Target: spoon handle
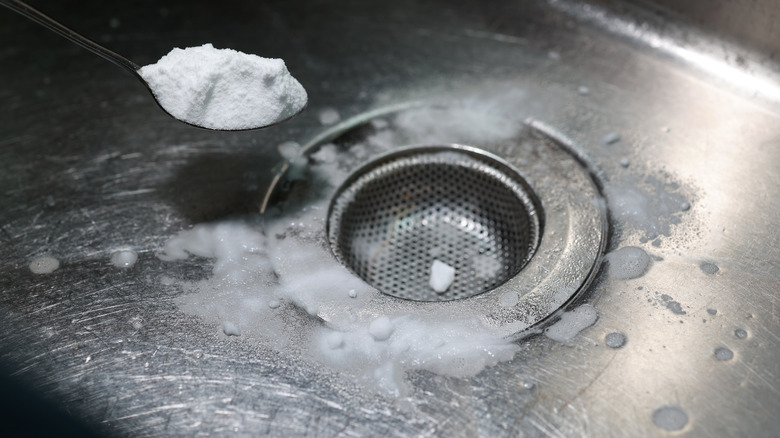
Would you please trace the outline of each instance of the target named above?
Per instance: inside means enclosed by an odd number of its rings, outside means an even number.
[[[137,71],[140,67],[135,63],[83,36],[63,25],[39,11],[21,1],[15,0],[0,0],[1,4],[58,34],[76,44],[127,70],[140,79],[139,73]]]

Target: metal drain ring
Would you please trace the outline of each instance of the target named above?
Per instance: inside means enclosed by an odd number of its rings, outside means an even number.
[[[352,313],[351,308],[336,304],[323,303],[317,310],[317,316],[327,322],[356,318],[368,321],[377,316],[407,315],[413,318],[441,318],[478,319],[498,335],[512,339],[522,337],[584,291],[595,276],[607,242],[608,226],[606,205],[600,189],[600,180],[584,153],[573,143],[554,129],[537,121],[528,120],[516,138],[495,143],[479,143],[479,149],[455,144],[443,147],[474,151],[496,157],[518,171],[538,202],[537,211],[544,211],[543,225],[534,255],[518,273],[492,290],[466,298],[447,301],[415,301],[378,293],[362,302],[360,314]],[[374,134],[372,120],[380,118],[385,134],[392,134],[395,144],[413,144],[414,139],[393,123],[397,114],[416,111],[446,111],[446,108],[411,104],[379,110],[352,118],[319,135],[303,147],[305,156],[313,156],[325,144],[344,155],[336,157],[341,172],[356,178],[364,164],[386,154],[402,153],[407,147],[397,147],[373,156],[358,158],[349,149]],[[266,200],[292,196],[297,189],[297,184],[280,184],[279,174],[266,195]],[[319,187],[317,197],[323,201],[332,201],[339,193],[339,189],[325,190]],[[309,192],[310,183],[303,183],[299,188]],[[323,229],[323,239],[327,240],[328,230]]]
[[[328,216],[328,236],[334,255],[357,275],[384,293],[400,298],[421,301],[445,301],[470,297],[493,289],[517,274],[533,255],[540,235],[539,205],[521,176],[498,158],[472,148],[449,146],[429,146],[408,149],[383,156],[354,172],[338,191],[332,202]],[[437,293],[429,284],[432,262],[438,260],[454,268],[456,273],[453,283],[445,291]]]

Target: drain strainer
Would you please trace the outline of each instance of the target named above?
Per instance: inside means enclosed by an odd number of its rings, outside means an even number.
[[[300,199],[305,192],[314,198],[311,213],[324,222],[322,241],[342,264],[380,292],[358,297],[359,310],[323,298],[315,313],[325,322],[352,320],[370,321],[380,315],[416,318],[475,319],[501,336],[518,338],[578,296],[594,278],[607,241],[606,208],[597,177],[580,149],[557,131],[537,121],[529,120],[510,135],[491,139],[463,138],[470,146],[448,143],[450,133],[419,124],[437,124],[453,115],[447,106],[417,106],[379,110],[345,121],[304,145],[303,152],[314,166],[301,184],[277,176],[262,205],[266,206],[273,199]],[[430,281],[433,262],[438,261],[454,269],[454,276],[443,293],[437,293]],[[408,129],[409,120],[415,120],[415,129]],[[330,203],[326,213],[318,206]]]
[[[540,233],[539,205],[527,184],[515,170],[498,158],[472,148],[449,146],[429,146],[407,149],[384,156],[357,170],[338,192],[331,205],[328,221],[329,242],[336,257],[356,274],[384,293],[400,298],[421,301],[444,301],[470,297],[493,289],[516,275],[531,258],[537,246]],[[454,279],[446,290],[438,292],[430,286],[431,268],[435,259],[455,269]]]

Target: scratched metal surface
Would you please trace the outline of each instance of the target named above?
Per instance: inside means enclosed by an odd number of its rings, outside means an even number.
[[[173,47],[206,43],[282,58],[310,92],[310,109],[291,123],[260,132],[213,133],[180,124],[160,112],[142,86],[122,71],[8,11],[0,9],[0,288],[0,355],[7,370],[78,417],[108,434],[140,436],[170,435],[383,436],[662,436],[670,434],[653,423],[652,412],[665,405],[679,406],[690,419],[679,436],[776,436],[780,434],[780,322],[777,311],[780,288],[780,114],[775,41],[761,37],[763,18],[749,34],[762,44],[734,45],[738,31],[723,39],[666,21],[663,8],[647,11],[617,2],[588,6],[566,2],[323,1],[311,2],[243,2],[228,0],[218,3],[127,1],[120,4],[40,1],[32,4],[141,64],[152,62]],[[525,90],[535,117],[560,129],[586,150],[608,180],[650,175],[680,186],[694,206],[659,246],[641,243],[616,222],[609,248],[639,243],[657,258],[646,275],[630,282],[600,276],[583,299],[598,307],[601,319],[566,346],[539,335],[523,341],[517,357],[465,380],[413,372],[411,402],[402,406],[296,357],[238,338],[228,338],[197,318],[180,313],[173,301],[180,291],[159,281],[165,275],[195,279],[207,276],[211,265],[202,259],[166,265],[154,256],[166,238],[188,225],[256,211],[279,158],[272,147],[284,140],[306,141],[324,130],[316,115],[330,106],[346,117],[411,98],[421,99],[498,82]],[[134,268],[122,271],[109,264],[109,254],[118,247],[133,247],[141,256]],[[45,254],[59,258],[62,267],[50,275],[32,275],[27,266],[32,258]],[[778,14],[768,2],[724,2],[743,7],[744,17]],[[621,349],[606,348],[603,337],[614,330],[625,333],[629,342]],[[621,132],[622,140],[608,147],[599,140],[607,131]],[[732,360],[717,361],[713,351],[724,346],[735,352]],[[712,276],[699,269],[702,262],[714,262],[720,270]],[[671,296],[680,307],[667,306],[661,295]],[[623,155],[632,161],[627,170],[618,164]],[[587,97],[577,94],[580,85],[590,88]]]

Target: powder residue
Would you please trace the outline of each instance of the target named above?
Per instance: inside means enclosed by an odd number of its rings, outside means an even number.
[[[145,79],[161,106],[174,117],[191,124],[206,128],[221,130],[236,130],[258,128],[282,121],[298,113],[307,104],[307,93],[301,84],[290,75],[283,60],[265,58],[229,49],[216,49],[210,43],[202,46],[183,49],[175,48],[156,63],[144,66],[137,71]]]
[[[642,182],[630,177],[626,177],[605,189],[610,210],[615,219],[645,234],[644,239],[653,240],[660,236],[671,236],[672,226],[681,223],[682,205],[688,202],[680,192],[680,186],[675,183],[668,183],[649,175]]]
[[[179,283],[188,292],[176,300],[184,312],[200,316],[225,334],[261,340],[286,351],[298,351],[303,357],[355,377],[370,387],[399,398],[409,393],[404,375],[408,370],[422,369],[450,376],[471,376],[488,366],[512,359],[520,347],[497,335],[479,321],[440,316],[422,319],[405,314],[380,314],[366,319],[360,316],[371,310],[369,304],[380,293],[345,268],[321,244],[321,213],[326,208],[313,208],[293,221],[267,221],[264,227],[238,222],[202,224],[181,232],[167,241],[159,258],[171,261],[197,256],[215,259],[212,275],[201,281]],[[321,309],[330,309],[327,323],[320,318]]]
[[[431,267],[431,272],[429,282],[429,284],[434,291],[440,294],[444,293],[454,281],[456,269],[439,260],[434,260]]]

